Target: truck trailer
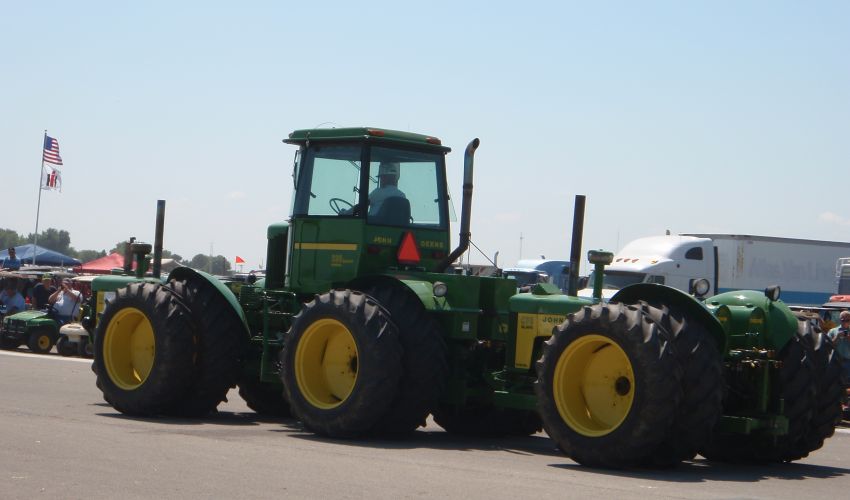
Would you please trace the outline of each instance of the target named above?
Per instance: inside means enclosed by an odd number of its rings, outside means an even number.
[[[618,290],[632,283],[657,283],[690,292],[694,283],[700,279],[708,279],[710,286],[707,296],[732,291],[752,289],[762,290],[771,285],[781,285],[783,300],[790,304],[807,305],[820,305],[827,301],[835,287],[835,263],[839,257],[850,254],[850,243],[748,235],[686,233],[679,235],[652,236],[637,239],[627,244],[615,255],[613,263],[604,270],[603,297],[610,297]],[[593,291],[585,288],[578,295],[589,297]],[[588,283],[595,282],[592,275]]]

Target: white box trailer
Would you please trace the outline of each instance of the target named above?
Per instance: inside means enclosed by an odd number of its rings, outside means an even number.
[[[708,280],[711,286],[709,295],[737,290],[762,290],[771,285],[780,285],[785,303],[804,305],[820,305],[827,301],[835,288],[835,266],[838,258],[850,254],[850,243],[745,235],[691,233],[640,238],[629,243],[615,255],[612,264],[605,269],[603,296],[607,298],[625,285],[641,282],[658,283],[688,291],[695,280],[703,278]],[[585,289],[579,292],[579,296],[591,296],[592,289]],[[591,276],[589,287],[594,282]]]

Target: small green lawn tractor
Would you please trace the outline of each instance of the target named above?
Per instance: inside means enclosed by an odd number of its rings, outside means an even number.
[[[37,310],[27,310],[3,318],[2,330],[0,330],[0,346],[5,349],[14,349],[25,343],[33,353],[45,354],[51,351],[59,337],[59,325],[43,311]]]
[[[450,207],[444,159],[449,150],[435,137],[376,128],[295,130],[285,142],[298,146],[293,172],[294,196],[290,220],[269,226],[266,278],[231,289],[213,276],[184,267],[173,271],[166,282],[133,282],[118,290],[98,323],[95,335],[95,368],[98,386],[115,409],[130,415],[202,416],[214,410],[234,385],[251,408],[261,413],[297,417],[310,432],[337,438],[412,432],[430,415],[451,434],[530,435],[544,429],[568,456],[583,464],[602,467],[671,466],[700,454],[712,459],[791,461],[819,448],[832,433],[840,411],[837,363],[830,342],[806,322],[799,322],[778,298],[778,290],[722,294],[706,302],[671,288],[646,283],[622,289],[609,303],[600,301],[601,283],[596,283],[596,299],[581,299],[545,283],[519,294],[513,279],[455,274],[452,265],[469,247],[475,139],[466,147],[459,243],[451,250],[449,236]],[[600,270],[612,259],[608,252],[589,252],[590,262]],[[574,252],[571,281],[576,283],[579,253]]]

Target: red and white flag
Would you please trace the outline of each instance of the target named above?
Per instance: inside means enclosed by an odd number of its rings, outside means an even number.
[[[42,176],[41,189],[48,190],[58,190],[61,192],[62,183],[61,176],[61,171],[57,168],[47,164],[44,164],[42,171]]]
[[[235,261],[236,264],[243,264],[246,262],[240,256],[236,256]]]

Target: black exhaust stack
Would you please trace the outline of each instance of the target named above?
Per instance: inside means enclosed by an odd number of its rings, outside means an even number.
[[[480,143],[479,139],[475,138],[466,147],[464,159],[464,172],[460,237],[458,246],[438,265],[438,271],[444,272],[453,264],[456,259],[468,249],[471,235],[470,231],[471,211],[473,184],[473,172],[474,154]]]
[[[583,228],[585,209],[586,195],[576,195],[575,200],[573,227],[571,243],[569,280],[568,289],[568,295],[573,296],[577,296],[578,282],[583,234]]]
[[[165,200],[157,200],[157,208],[155,234],[154,249],[152,273],[155,278],[160,278],[161,274],[161,267],[163,244],[164,216],[165,216]]]

